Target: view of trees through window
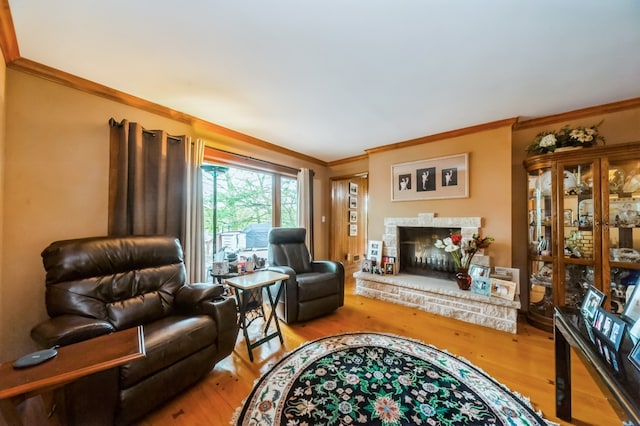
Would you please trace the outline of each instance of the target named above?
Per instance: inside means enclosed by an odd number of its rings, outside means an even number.
[[[267,258],[267,233],[274,226],[297,227],[297,179],[271,172],[263,172],[235,167],[209,164],[204,164],[203,169],[204,226],[207,267],[209,272],[216,253],[225,252],[225,258],[233,259],[254,256],[263,259]]]

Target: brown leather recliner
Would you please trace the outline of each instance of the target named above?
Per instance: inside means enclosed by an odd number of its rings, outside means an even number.
[[[268,255],[269,269],[289,275],[289,279],[284,283],[285,287],[279,300],[276,312],[279,317],[287,323],[292,323],[312,319],[332,312],[344,305],[344,267],[342,263],[328,260],[318,261],[312,260],[305,242],[306,228],[272,228],[268,235]],[[272,286],[268,289],[275,295],[279,286]]]
[[[46,306],[50,319],[32,328],[31,336],[43,347],[62,346],[143,324],[147,357],[120,366],[118,378],[108,385],[101,380],[90,377],[65,386],[63,399],[68,422],[72,424],[129,424],[208,374],[216,363],[230,354],[235,346],[238,330],[235,299],[225,296],[221,284],[187,284],[182,247],[176,238],[162,236],[136,236],[132,237],[97,237],[53,242],[41,253],[46,273]],[[98,395],[91,404],[86,403],[88,395]]]

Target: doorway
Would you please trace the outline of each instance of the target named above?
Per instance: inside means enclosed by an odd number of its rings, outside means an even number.
[[[333,232],[330,237],[330,259],[339,261],[344,264],[346,277],[352,276],[354,272],[359,271],[361,266],[361,262],[366,253],[367,229],[368,174],[359,174],[351,176],[331,178],[331,216]]]

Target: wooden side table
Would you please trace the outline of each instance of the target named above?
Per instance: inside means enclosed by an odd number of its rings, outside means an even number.
[[[57,349],[58,353],[56,357],[41,364],[22,369],[13,369],[13,362],[0,363],[0,408],[7,423],[14,425],[21,425],[22,421],[15,406],[25,399],[40,395],[45,392],[57,389],[84,377],[109,370],[145,356],[144,336],[142,326],[132,328],[101,336]],[[65,413],[61,413],[64,422]],[[90,410],[98,407],[89,407]]]
[[[288,280],[289,275],[279,273],[272,271],[265,270],[246,274],[231,278],[225,279],[225,283],[236,290],[235,293],[238,306],[238,311],[240,316],[239,323],[242,329],[247,347],[250,361],[253,361],[252,349],[278,336],[282,344],[283,340],[276,312],[277,303],[283,292],[284,282],[279,288],[275,300],[270,291],[266,291],[270,303],[271,311],[264,327],[264,337],[252,343],[249,338],[247,329],[250,323],[255,319],[259,317],[264,317],[264,311],[262,305],[262,290],[280,281]],[[269,326],[272,320],[275,322],[276,331],[268,335]],[[254,314],[253,318],[247,321],[248,315]]]

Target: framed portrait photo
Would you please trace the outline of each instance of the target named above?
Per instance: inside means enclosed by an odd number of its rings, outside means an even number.
[[[371,260],[367,259],[363,259],[361,262],[361,270],[362,272],[371,273],[372,271],[372,264]]]
[[[597,311],[599,307],[601,307],[605,299],[605,294],[593,286],[590,286],[583,300],[580,310],[585,319],[588,324],[592,324]]]
[[[349,194],[353,195],[357,195],[358,193],[358,186],[356,183],[350,182],[349,185]]]

